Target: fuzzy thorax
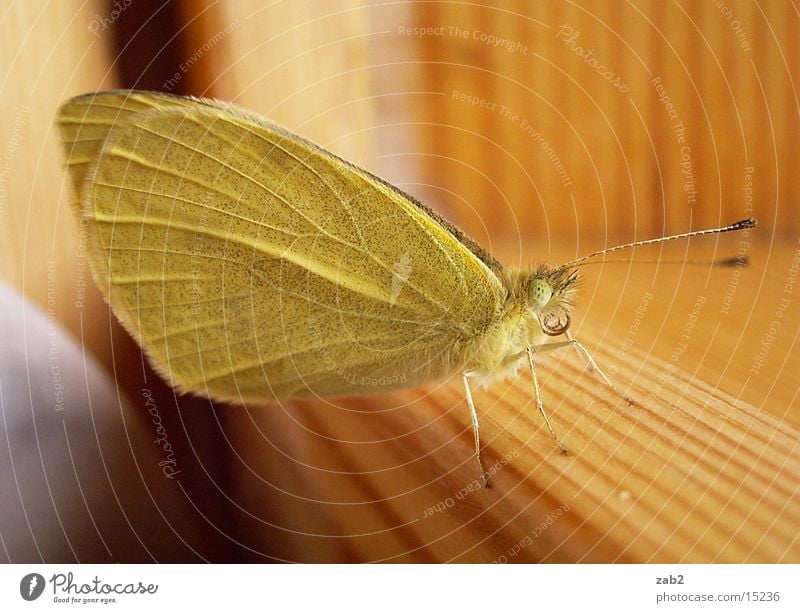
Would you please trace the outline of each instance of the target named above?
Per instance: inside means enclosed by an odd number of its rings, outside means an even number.
[[[578,272],[541,265],[533,269],[504,269],[502,279],[507,291],[505,302],[494,324],[480,340],[467,367],[484,386],[492,381],[512,376],[524,363],[526,349],[545,343],[549,337],[562,335],[568,329],[578,282]]]

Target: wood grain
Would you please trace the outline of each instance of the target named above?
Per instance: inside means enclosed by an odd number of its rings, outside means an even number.
[[[0,100],[3,110],[0,134],[0,278],[48,310],[49,315],[62,322],[74,333],[79,333],[82,313],[96,322],[105,316],[102,300],[80,300],[86,281],[91,282],[88,271],[79,266],[79,234],[68,205],[72,194],[61,190],[62,162],[57,135],[52,129],[52,121],[63,98],[86,90],[115,86],[106,61],[107,38],[93,35],[89,28],[93,20],[107,16],[101,2],[69,2],[38,7],[30,4],[15,4],[0,22]],[[109,358],[102,339],[91,347]]]
[[[545,405],[570,454],[562,457],[551,441],[533,401],[529,375],[476,393],[488,466],[495,466],[492,489],[481,489],[472,453],[471,429],[460,379],[389,395],[314,402],[289,402],[285,406],[226,411],[225,420],[236,441],[242,508],[261,510],[253,517],[236,514],[247,535],[263,544],[257,555],[289,560],[515,562],[798,562],[800,554],[796,525],[800,517],[800,414],[794,377],[799,357],[788,347],[773,345],[759,376],[746,377],[761,330],[783,289],[799,246],[786,244],[753,250],[754,265],[741,272],[743,279],[760,281],[760,299],[754,303],[742,280],[739,298],[723,317],[717,312],[722,296],[715,287],[728,285],[722,268],[706,288],[707,271],[665,267],[648,283],[646,273],[604,272],[600,280],[616,274],[625,280],[622,289],[607,283],[576,316],[576,334],[636,405],[630,406],[598,382],[570,351],[543,360],[539,369]],[[635,314],[642,285],[655,295],[641,317]],[[784,317],[793,337],[798,333],[797,304]],[[690,304],[665,298],[672,291],[693,298]],[[696,312],[694,298],[708,294],[704,310]],[[690,317],[698,320],[688,339],[683,338]],[[637,322],[634,340],[626,343],[633,320]],[[708,341],[708,333],[719,324],[726,326]],[[594,291],[587,280],[584,297]]]
[[[433,204],[485,245],[507,234],[556,239],[578,233],[587,240],[601,232],[623,235],[669,231],[747,216],[754,202],[762,222],[786,234],[799,230],[797,161],[790,148],[800,135],[796,85],[800,80],[799,64],[791,61],[800,29],[796,8],[791,3],[750,1],[669,3],[647,0],[626,3],[495,1],[475,3],[341,0],[310,11],[302,3],[275,2],[266,11],[259,1],[225,3],[221,25],[238,20],[241,26],[230,39],[231,62],[218,81],[218,93],[271,116],[365,166]],[[743,190],[749,173],[758,198],[747,203]]]
[[[0,21],[0,97],[3,113],[0,123],[0,287],[6,304],[21,305],[2,309],[3,322],[11,332],[0,339],[5,359],[0,370],[0,395],[8,453],[3,457],[2,470],[3,494],[12,498],[0,507],[4,561],[49,563],[229,560],[228,544],[211,525],[221,522],[216,486],[225,467],[216,460],[221,442],[213,442],[215,416],[200,399],[180,398],[148,368],[137,346],[110,312],[92,279],[78,225],[69,204],[76,197],[63,170],[63,157],[54,121],[60,104],[78,94],[120,86],[113,67],[114,6],[112,2],[73,0],[56,3],[5,3]],[[152,442],[157,429],[142,396],[151,394],[177,462],[187,461],[179,486],[162,475],[163,449]],[[63,411],[53,407],[57,398],[63,398]]]
[[[787,5],[729,2],[729,17],[711,3],[667,4],[653,0],[619,5],[560,3],[337,2],[312,15],[288,1],[263,12],[257,2],[226,5],[226,21],[240,19],[229,68],[217,83],[222,94],[266,113],[408,190],[438,208],[509,264],[565,260],[595,247],[757,215],[762,225],[742,248],[753,256],[752,268],[709,270],[682,267],[588,269],[574,330],[623,388],[627,385],[643,406],[628,408],[583,371],[571,353],[554,356],[541,366],[546,405],[573,453],[566,459],[556,454],[532,402],[528,377],[477,394],[489,458],[520,452],[496,477],[494,490],[471,492],[461,502],[455,496],[476,478],[468,419],[460,380],[394,395],[223,411],[223,426],[232,442],[227,462],[238,480],[231,510],[245,559],[327,560],[492,561],[504,555],[565,503],[570,508],[516,555],[514,561],[796,561],[800,553],[791,526],[797,509],[797,387],[792,379],[799,322],[796,298],[782,313],[781,334],[770,334],[791,271],[798,230],[796,160],[787,146],[800,135],[796,104],[797,66],[788,61],[799,22]],[[589,50],[629,88],[611,87],[576,51]],[[691,256],[736,254],[740,246],[735,237],[712,252],[692,247]],[[481,33],[522,45],[513,48],[480,40]],[[425,511],[451,498],[454,506],[425,518]],[[686,244],[663,250],[665,255],[686,256]],[[578,34],[571,44],[559,31],[565,24]],[[430,34],[409,34],[409,28],[433,28]]]
[[[176,533],[209,543],[197,558],[221,561],[800,562],[797,530],[800,475],[798,385],[800,317],[795,261],[799,244],[797,62],[791,62],[800,24],[792,5],[729,0],[730,18],[713,3],[528,3],[381,2],[342,0],[312,11],[304,2],[243,2],[180,4],[191,42],[175,66],[205,47],[201,70],[186,77],[186,84],[260,111],[392,181],[437,207],[508,264],[564,260],[603,245],[757,215],[762,225],[745,241],[751,268],[707,270],[681,266],[587,268],[574,331],[636,405],[631,408],[597,383],[571,352],[550,356],[540,365],[544,402],[571,455],[558,455],[535,409],[528,375],[476,393],[488,463],[503,459],[490,491],[477,488],[468,415],[459,379],[389,395],[259,407],[216,407],[160,389],[159,406],[181,455],[181,494],[194,516],[167,515]],[[134,345],[112,321],[82,263],[78,231],[67,208],[70,197],[52,120],[59,103],[73,95],[117,85],[108,28],[95,37],[87,28],[95,17],[108,17],[108,3],[65,3],[40,8],[16,3],[1,26],[4,118],[0,126],[0,276],[72,332],[134,399],[132,419],[148,419],[140,395],[143,386],[158,386]],[[689,202],[676,128],[652,80],[659,75],[686,130],[698,200]],[[590,49],[631,87],[626,93],[608,85],[557,34],[565,23],[580,33],[575,44]],[[739,237],[692,246],[694,257],[736,254]],[[513,51],[472,38],[477,31],[522,44],[528,51]],[[400,27],[447,27],[447,35],[402,35]],[[571,185],[564,185],[549,149],[565,165]],[[736,19],[750,49],[745,49],[732,26]],[[683,257],[685,244],[663,252]],[[450,25],[468,33],[466,38],[450,34]],[[470,101],[497,103],[493,111]],[[518,118],[499,112],[502,104]]]

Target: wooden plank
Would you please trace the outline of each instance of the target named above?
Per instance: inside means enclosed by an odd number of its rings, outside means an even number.
[[[799,67],[785,63],[798,22],[780,6],[729,2],[751,49],[743,48],[727,17],[714,6],[669,5],[653,0],[611,9],[592,4],[486,2],[470,7],[445,3],[336,2],[311,15],[295,3],[226,5],[225,23],[240,19],[243,26],[231,39],[231,66],[219,83],[222,94],[272,117],[397,182],[462,225],[507,262],[561,261],[605,244],[726,222],[753,214],[760,218],[760,231],[747,241],[754,265],[748,269],[587,267],[575,333],[642,406],[628,407],[608,393],[566,353],[548,358],[541,368],[547,407],[573,453],[566,459],[556,453],[532,402],[529,378],[478,393],[488,458],[515,455],[496,475],[495,488],[457,495],[477,477],[461,380],[383,396],[224,410],[223,427],[233,444],[224,461],[238,482],[227,513],[241,538],[242,559],[361,561],[494,561],[505,555],[511,561],[800,561],[795,533],[798,482],[796,352],[798,320],[796,300],[782,312],[780,335],[770,332],[792,269],[798,231],[796,161],[786,148],[800,133],[793,88]],[[610,86],[575,49],[591,50],[628,88]],[[488,45],[475,32],[522,43],[526,52]],[[714,251],[691,249],[695,256],[736,253],[739,243],[733,238]],[[482,108],[452,96],[456,90],[488,103]],[[436,34],[408,35],[409,27],[440,28]],[[536,140],[518,124],[523,118],[543,138]],[[565,23],[580,35],[571,43],[560,29]],[[570,181],[565,187],[553,154],[567,170]],[[682,170],[689,145],[692,180]],[[497,111],[502,105],[517,113],[516,121]],[[668,95],[677,115],[671,116],[661,95]],[[663,250],[682,257],[686,245]]]
[[[1,507],[6,560],[43,563],[225,560],[227,543],[207,523],[216,520],[209,479],[219,479],[221,467],[213,461],[217,446],[206,426],[215,419],[211,411],[192,411],[145,364],[144,357],[110,312],[95,285],[88,265],[85,240],[71,205],[77,195],[63,170],[64,159],[54,119],[61,104],[72,96],[119,86],[113,67],[112,36],[125,4],[91,0],[54,3],[6,3],[0,21],[0,100],[4,114],[0,126],[0,276],[4,306],[0,383],[8,452],[3,482],[17,486],[17,503]],[[170,455],[185,466],[178,485],[162,471]],[[180,410],[188,410],[191,417],[184,419]]]
[[[800,518],[800,407],[794,375],[800,358],[793,350],[800,325],[797,295],[784,312],[781,339],[775,339],[756,375],[748,376],[766,323],[772,320],[788,280],[800,267],[799,244],[755,246],[752,267],[740,271],[740,286],[725,316],[718,312],[733,271],[719,268],[706,286],[707,270],[664,267],[657,273],[607,267],[593,282],[587,281],[575,333],[636,405],[630,406],[599,383],[569,351],[543,359],[539,369],[545,405],[570,454],[564,457],[556,450],[534,405],[529,375],[476,392],[487,464],[496,469],[491,490],[481,489],[472,452],[471,430],[460,379],[381,396],[302,402],[228,413],[226,423],[232,438],[251,442],[237,449],[244,506],[260,508],[257,520],[236,512],[237,524],[271,555],[290,560],[515,562],[800,562],[796,525]],[[695,322],[688,339],[682,338],[691,319]],[[697,296],[707,296],[698,312]],[[643,291],[654,295],[642,304]]]
[[[60,182],[63,159],[53,123],[57,109],[65,97],[115,85],[107,64],[107,30],[100,29],[107,17],[103,1],[49,4],[44,7],[28,3],[18,3],[9,8],[0,24],[0,99],[4,117],[0,127],[0,278],[47,310],[48,316],[63,323],[74,333],[80,333],[81,314],[94,321],[103,321],[106,308],[99,296],[86,296],[86,289],[92,282],[91,275],[80,255],[79,231],[69,206],[72,197],[70,184]],[[106,357],[110,355],[98,343],[91,347]]]

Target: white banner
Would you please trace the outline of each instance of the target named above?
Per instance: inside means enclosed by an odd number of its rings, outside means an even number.
[[[226,613],[255,605],[265,611],[386,612],[450,611],[491,613],[502,611],[708,611],[800,611],[798,597],[799,565],[689,565],[677,566],[528,565],[396,566],[206,565],[8,565],[0,569],[0,610],[5,611],[192,611],[223,607]]]

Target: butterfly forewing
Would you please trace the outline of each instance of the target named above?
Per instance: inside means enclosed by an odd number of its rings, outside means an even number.
[[[400,191],[264,119],[223,103],[136,93],[116,92],[77,99],[62,108],[61,121],[71,175],[81,196],[80,211],[87,221],[91,256],[97,280],[113,308],[170,383],[184,389],[233,400],[283,398],[295,395],[369,393],[416,383],[447,373],[464,357],[458,350],[493,324],[504,297],[503,285],[493,271],[446,227]]]

